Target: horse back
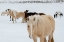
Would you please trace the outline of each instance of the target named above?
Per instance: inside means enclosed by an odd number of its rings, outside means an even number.
[[[25,18],[26,18],[33,15],[38,14],[36,13],[28,12],[30,13],[25,13]]]
[[[38,14],[41,15],[45,15],[47,14],[41,13]]]

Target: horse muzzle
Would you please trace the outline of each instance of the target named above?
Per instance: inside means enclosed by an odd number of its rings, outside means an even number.
[[[32,39],[33,37],[29,35],[29,38]]]

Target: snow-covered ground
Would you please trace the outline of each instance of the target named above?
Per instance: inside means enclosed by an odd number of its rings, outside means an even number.
[[[9,16],[4,15],[6,16],[4,16],[0,16],[0,42],[33,42],[33,40],[28,37],[27,27],[26,23],[21,23],[22,19],[23,18],[20,18],[16,21],[18,22],[13,24],[12,20],[11,22]],[[53,16],[56,11],[61,11],[64,15],[64,3],[60,4],[61,3],[46,3],[48,4],[44,3],[42,4],[38,4],[34,3],[36,4],[0,4],[0,15],[2,11],[4,11],[9,8],[15,10],[19,11],[17,12],[22,11],[22,12],[25,11],[27,9],[31,12],[42,12],[47,14]],[[56,29],[55,27],[54,38],[55,42],[64,42],[64,32],[63,34],[64,30],[64,22],[63,24],[64,20],[64,17],[61,18],[57,17],[59,18],[55,18],[55,25]],[[39,38],[38,41],[39,42]]]

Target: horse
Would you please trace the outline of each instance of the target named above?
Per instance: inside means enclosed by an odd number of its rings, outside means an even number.
[[[18,12],[15,10],[7,9],[6,11],[8,14],[9,15],[13,18],[13,24],[14,22],[14,18],[16,23],[16,18],[18,18],[22,17],[23,18],[22,23],[24,22],[24,18],[25,14],[24,12]]]
[[[33,15],[35,16],[30,16],[28,17],[27,26],[27,30],[29,34],[29,38],[32,38],[34,42],[37,42],[37,37],[41,38],[40,39],[40,42],[46,42],[46,36],[48,36],[49,40],[48,38],[48,42],[54,42],[53,34],[55,29],[55,21],[53,17],[49,15],[40,15],[42,16],[38,15]]]
[[[58,18],[56,17],[60,16],[60,19],[63,15],[63,13],[59,11],[58,11],[54,14],[54,18]]]
[[[1,13],[1,16],[6,14],[8,17],[8,12],[4,11]],[[13,18],[10,16],[10,20],[11,22],[11,17],[13,22]]]
[[[3,11],[1,14],[1,16],[6,14],[8,13]],[[7,14],[7,16],[8,16],[8,15]]]
[[[29,12],[29,10],[27,10],[23,13],[25,13],[25,19],[27,23],[27,17],[35,15],[47,15],[45,13],[41,13],[33,12]]]
[[[12,18],[12,22],[13,20],[12,16],[10,16],[10,22]],[[5,11],[7,12],[11,9],[7,9]],[[8,13],[7,16],[9,15]]]

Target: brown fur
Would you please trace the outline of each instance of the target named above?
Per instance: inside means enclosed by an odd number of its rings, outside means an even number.
[[[23,12],[18,12],[14,10],[9,10],[8,13],[8,15],[12,16],[13,20],[13,24],[14,22],[14,18],[16,22],[16,18],[18,18],[22,17],[23,18],[22,22],[26,21],[24,19],[25,13]],[[14,14],[15,11],[16,17]]]
[[[40,42],[46,42],[46,38],[44,37],[48,36],[49,37],[49,41],[47,42],[53,42],[53,35],[55,28],[55,23],[54,18],[49,15],[43,15],[39,16],[35,15],[37,16],[30,16],[29,20],[28,18],[27,26],[29,27],[27,27],[30,38],[31,38],[31,31],[30,26],[31,28],[30,24],[32,24],[32,35],[34,42],[37,42],[37,37],[40,37]],[[37,22],[37,23],[36,24],[36,22]]]
[[[45,15],[47,14],[41,13],[38,14],[41,15]]]
[[[54,24],[54,18],[49,15],[48,16],[48,17],[51,21],[53,29],[54,28],[52,32],[53,33],[55,29],[55,24],[54,26],[55,22]],[[53,35],[52,33],[50,36],[49,34],[49,38],[48,42],[54,42]],[[52,34],[52,39],[51,37]]]

